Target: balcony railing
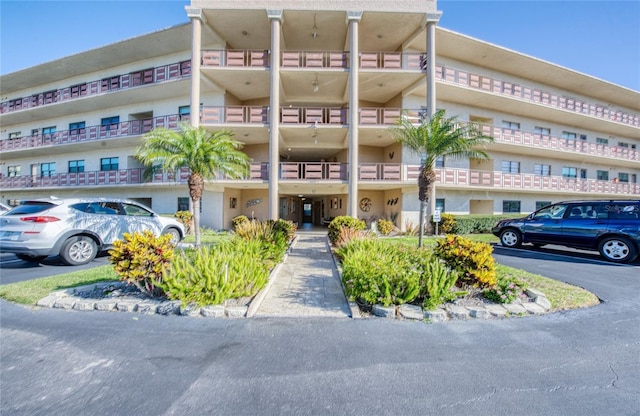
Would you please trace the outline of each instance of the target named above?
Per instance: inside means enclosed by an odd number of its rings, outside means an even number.
[[[281,53],[281,68],[317,68],[342,69],[349,68],[348,53],[343,51],[286,51]]]
[[[191,75],[191,61],[183,61],[171,64],[115,76],[79,84],[64,88],[40,93],[25,97],[10,100],[0,103],[0,114],[9,113],[55,103],[65,102],[89,96],[118,91],[144,85],[150,85],[183,78]]]
[[[635,161],[640,161],[640,152],[635,149],[625,147],[602,145],[604,144],[590,143],[582,140],[574,139],[565,139],[552,136],[492,126],[482,125],[482,133],[493,137],[497,143],[507,143],[539,148],[552,149],[589,155]]]
[[[290,162],[280,163],[280,179],[285,181],[288,180],[347,180],[347,164],[331,162],[306,162],[302,163]]]
[[[348,109],[337,107],[281,107],[280,119],[280,123],[286,125],[308,124],[329,125],[344,125],[348,124]]]
[[[203,50],[201,53],[201,62],[203,67],[224,67],[245,68],[250,67],[269,68],[269,50]]]
[[[636,127],[640,127],[640,115],[632,114],[621,111],[614,110],[602,105],[591,104],[569,97],[558,95],[510,82],[502,81],[488,77],[452,68],[436,65],[436,78],[443,81],[497,94],[505,95],[527,101],[541,104],[598,118],[625,124]]]
[[[206,124],[268,124],[268,107],[264,106],[203,106],[201,112],[201,123]]]
[[[422,53],[406,52],[360,52],[360,69],[373,69],[396,70],[422,70],[426,69],[426,54]]]
[[[169,115],[146,119],[126,121],[107,125],[99,125],[69,130],[64,130],[49,134],[43,134],[0,140],[0,151],[28,149],[50,146],[78,143],[114,138],[118,138],[134,136],[144,134],[155,128],[160,127],[171,129],[177,129],[180,121],[187,121],[189,116]]]
[[[461,188],[459,187],[530,192],[547,192],[563,194],[600,194],[634,196],[640,196],[640,184],[586,179],[567,178],[555,176],[543,176],[525,173],[521,174],[511,174],[494,171],[485,171],[451,168],[436,169],[436,179],[439,186]],[[30,175],[0,178],[0,187],[4,189],[27,189],[31,188],[121,185],[133,185],[147,183],[186,183],[190,172],[186,168],[175,172],[157,172],[150,176],[144,174],[145,168],[135,168],[122,170],[56,174],[49,176],[34,176]],[[284,181],[348,181],[348,165],[344,163],[318,162],[285,162],[280,164],[279,180]],[[361,183],[378,182],[391,184],[399,186],[416,185],[420,166],[414,165],[375,163],[364,163],[359,165],[358,174]],[[264,162],[252,163],[247,176],[239,181],[262,182],[269,180],[268,163]],[[220,174],[213,180],[222,181],[237,181]]]

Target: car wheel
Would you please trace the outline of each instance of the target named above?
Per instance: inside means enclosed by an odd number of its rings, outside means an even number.
[[[176,245],[180,242],[181,238],[181,234],[180,234],[179,230],[178,230],[174,228],[169,228],[162,234],[164,235],[168,235],[172,236],[170,242],[175,245]]]
[[[19,254],[15,254],[18,259],[29,262],[39,263],[43,260],[47,258],[49,256],[43,255],[33,255],[21,254],[17,253]]]
[[[505,229],[500,235],[500,240],[502,245],[508,247],[519,247],[522,243],[522,237],[520,232],[516,230],[512,229]]]
[[[621,237],[607,237],[602,240],[599,245],[599,251],[602,256],[609,261],[621,263],[633,261],[638,255],[634,246],[627,238]]]
[[[86,264],[92,261],[97,256],[97,246],[94,240],[89,237],[83,236],[76,236],[68,239],[63,245],[60,254],[61,257],[66,264],[74,266]]]

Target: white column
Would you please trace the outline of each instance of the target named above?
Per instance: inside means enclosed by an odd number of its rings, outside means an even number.
[[[426,104],[427,108],[427,118],[430,120],[436,111],[436,84],[435,80],[436,56],[436,37],[435,32],[436,26],[442,13],[437,11],[436,13],[431,13],[426,15],[427,55],[426,82],[427,86],[427,100]],[[436,188],[435,182],[431,187],[426,215],[426,223],[429,224],[429,217],[435,212]]]
[[[192,54],[191,61],[191,80],[190,103],[190,119],[192,127],[198,127],[200,124],[200,74],[201,52],[201,26],[202,22],[206,22],[206,18],[202,12],[202,9],[186,7],[187,15],[191,19],[192,27],[192,41],[191,50]]]
[[[279,72],[280,68],[280,49],[281,27],[283,15],[282,10],[267,10],[267,15],[271,22],[271,45],[270,68],[270,96],[269,119],[270,128],[269,133],[269,190],[268,197],[269,219],[273,220],[277,220],[279,216],[279,191],[278,187],[279,181],[279,114],[280,105],[279,92],[280,76]]]
[[[347,18],[349,29],[350,62],[349,85],[349,150],[348,183],[348,201],[346,214],[357,219],[358,213],[358,194],[359,148],[358,127],[359,129],[359,49],[358,36],[359,22],[362,16],[362,11],[356,11],[352,12],[347,12]]]

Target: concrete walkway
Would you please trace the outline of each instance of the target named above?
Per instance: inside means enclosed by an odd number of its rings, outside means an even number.
[[[348,318],[351,314],[350,309],[342,289],[340,279],[330,249],[326,230],[318,231],[298,231],[296,241],[287,258],[273,277],[266,294],[254,316],[259,317],[337,317]]]

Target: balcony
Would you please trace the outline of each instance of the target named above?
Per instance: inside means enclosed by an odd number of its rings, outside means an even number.
[[[190,60],[171,64],[106,78],[75,85],[60,89],[40,93],[25,97],[10,100],[0,103],[0,115],[57,103],[66,102],[95,95],[119,91],[145,85],[153,85],[172,80],[182,79],[191,75],[191,65]]]
[[[280,123],[284,125],[307,125],[311,124],[322,125],[346,125],[348,121],[347,115],[348,109],[339,107],[281,107],[280,119]]]
[[[265,50],[203,50],[201,53],[201,63],[203,67],[208,68],[222,67],[239,68],[269,68],[269,51]]]
[[[615,196],[640,196],[640,184],[586,179],[577,179],[554,176],[543,176],[531,174],[510,174],[494,171],[484,171],[450,168],[436,169],[437,186],[450,189],[481,189],[486,190],[568,194],[595,194]],[[76,173],[61,173],[43,177],[30,175],[0,178],[0,188],[8,190],[17,190],[58,187],[81,187],[114,186],[149,184],[186,184],[190,172],[184,168],[176,172],[167,172],[159,171],[149,176],[145,174],[145,167],[111,171],[96,171]],[[301,182],[334,181],[343,182],[348,180],[348,163],[316,162],[285,162],[280,164],[279,178],[282,183]],[[396,187],[416,186],[420,168],[418,165],[374,163],[364,163],[359,166],[358,173],[359,183],[364,186],[386,184],[386,189],[392,189]],[[220,174],[212,180],[230,182],[247,182],[257,184],[263,184],[269,179],[267,162],[256,162],[251,165],[245,178],[236,180]]]
[[[632,114],[621,111],[614,110],[602,105],[591,104],[572,98],[558,95],[532,88],[456,69],[437,65],[436,70],[436,79],[442,81],[491,93],[517,98],[521,100],[539,104],[601,119],[615,122],[634,127],[640,127],[640,115]]]
[[[58,131],[54,133],[50,134],[39,135],[0,140],[0,151],[6,151],[30,149],[69,144],[88,142],[99,140],[129,137],[144,134],[155,128],[160,127],[172,129],[177,129],[181,119],[179,115],[167,115],[146,119],[126,121],[108,125],[97,125],[78,129]],[[188,120],[183,116],[182,120]]]
[[[404,52],[360,52],[360,69],[367,70],[377,69],[382,70],[405,70],[422,71],[426,69],[426,54],[422,53]]]
[[[201,122],[206,125],[217,124],[256,124],[263,125],[268,124],[268,107],[264,106],[204,106],[201,110]]]
[[[640,161],[640,152],[635,149],[625,147],[611,146],[583,141],[576,139],[570,140],[547,135],[508,129],[494,126],[483,125],[482,130],[483,134],[494,137],[496,143],[501,143],[512,144],[545,149],[556,150],[593,156],[612,158],[620,160],[636,161]]]

